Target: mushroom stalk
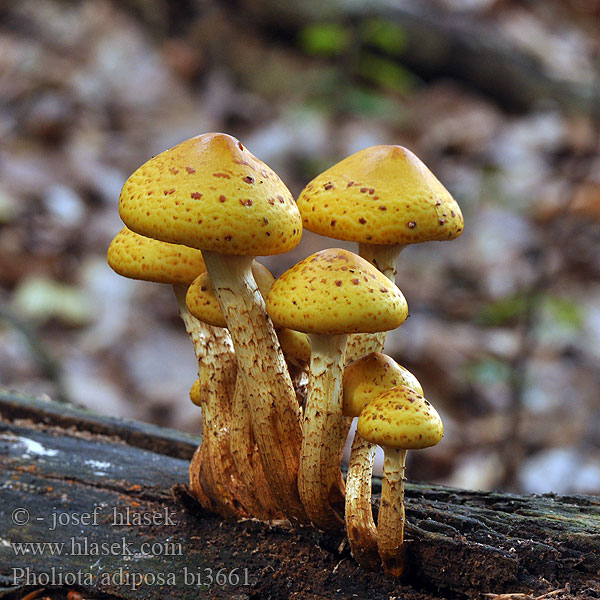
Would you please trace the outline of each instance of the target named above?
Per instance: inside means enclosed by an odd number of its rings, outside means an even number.
[[[395,282],[397,270],[396,269],[397,260],[400,253],[406,246],[402,244],[388,245],[380,245],[361,243],[359,245],[359,255],[369,262],[385,275],[390,281]],[[353,334],[349,339],[346,357],[346,364],[372,352],[382,352],[384,347],[386,336],[386,332],[379,332],[375,333],[363,333]]]
[[[239,375],[244,386],[248,406],[253,417],[252,428],[267,479],[278,508],[294,521],[306,522],[305,514],[298,494],[297,481],[300,448],[302,436],[298,403],[285,360],[271,321],[267,315],[264,302],[251,273],[252,256],[227,255],[205,250],[203,255],[208,272],[228,327],[236,353]]]
[[[302,442],[298,487],[303,504],[310,519],[317,527],[329,531],[339,531],[343,525],[343,521],[332,504],[342,503],[344,489],[340,489],[340,463],[339,442],[342,432],[343,419],[342,408],[342,382],[345,351],[348,334],[332,335],[309,334],[311,345],[311,358],[307,397],[304,418],[304,434]]]
[[[231,402],[236,374],[236,363],[230,339],[226,330],[206,325],[191,315],[185,302],[187,286],[173,286],[182,320],[193,343],[198,363],[199,386],[198,395],[202,409],[203,427],[203,446],[205,450],[197,454],[190,465],[190,485],[192,490],[199,499],[204,495],[208,496],[216,506],[216,510],[225,517],[238,516],[249,516],[243,501],[245,494],[230,453],[230,442]]]
[[[373,244],[359,243],[359,255],[366,259],[392,281],[394,282],[397,270],[396,266],[399,253],[407,246],[404,244],[381,245]]]
[[[405,513],[404,501],[405,481],[405,464],[407,449],[384,447],[384,463],[382,488],[377,527],[378,550],[383,563],[385,573],[391,576],[400,577],[403,573],[405,564],[403,543],[404,539]]]
[[[376,527],[373,517],[371,502],[372,489],[372,470],[377,446],[365,440],[357,433],[354,437],[350,457],[346,481],[345,517],[347,535],[353,556],[361,567],[371,570],[377,570],[381,564],[378,552]]]
[[[252,515],[262,519],[282,518],[277,509],[264,473],[262,463],[256,449],[255,440],[252,431],[252,416],[246,402],[244,388],[240,380],[237,380],[235,389],[232,412],[234,416],[231,422],[230,441],[231,455],[240,478],[245,488],[247,496],[253,506]]]

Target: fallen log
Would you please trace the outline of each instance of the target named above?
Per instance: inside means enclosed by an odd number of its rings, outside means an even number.
[[[600,498],[580,496],[521,496],[492,492],[475,492],[422,484],[407,484],[407,543],[410,578],[403,584],[358,568],[342,539],[308,529],[291,530],[285,523],[231,522],[205,512],[186,494],[187,460],[178,456],[193,448],[196,440],[183,434],[133,422],[94,415],[81,409],[0,391],[0,598],[19,598],[41,587],[53,592],[77,589],[87,598],[389,598],[394,596],[414,600],[480,597],[485,594],[558,592],[550,598],[600,598]]]

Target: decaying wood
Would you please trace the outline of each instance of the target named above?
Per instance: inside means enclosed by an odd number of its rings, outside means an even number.
[[[520,496],[407,483],[406,490],[406,541],[409,581],[404,584],[359,569],[340,539],[318,533],[308,528],[292,530],[280,524],[269,525],[252,521],[231,522],[200,511],[185,491],[188,460],[173,456],[193,447],[189,437],[142,424],[96,417],[82,410],[0,392],[0,597],[21,598],[36,587],[33,578],[54,568],[55,583],[61,587],[81,589],[85,597],[140,598],[215,598],[312,597],[318,592],[332,598],[368,597],[440,598],[479,597],[483,594],[541,593],[568,588],[559,598],[593,598],[600,594],[600,499],[592,497]],[[61,552],[16,555],[14,542],[65,543]],[[92,513],[98,511],[97,523],[77,523],[76,516]],[[15,523],[15,510],[25,508],[30,516],[22,526]],[[135,525],[136,516],[157,515],[153,524]],[[94,543],[104,543],[106,552],[94,555]],[[143,555],[140,545],[145,542],[157,545]],[[160,575],[176,577],[174,582],[159,582]],[[63,578],[69,574],[81,577],[77,584]],[[147,436],[143,444],[135,443],[143,431]],[[53,528],[55,517],[68,520]],[[81,553],[68,552],[71,544]]]

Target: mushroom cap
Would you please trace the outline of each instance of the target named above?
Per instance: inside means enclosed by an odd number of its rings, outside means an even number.
[[[406,319],[408,310],[406,300],[397,286],[363,258],[345,249],[334,248],[320,251],[306,258],[282,274],[274,283],[266,299],[266,309],[275,324],[302,332],[328,335],[362,332],[366,333],[390,330],[396,328]]]
[[[298,245],[302,232],[301,218],[296,204],[290,192],[275,172],[253,155],[234,137],[220,133],[207,133],[185,141],[151,159],[135,171],[124,184],[119,201],[119,210],[122,219],[129,228],[148,237],[225,254],[248,255],[271,255],[285,252]]]
[[[202,386],[201,382],[198,377],[194,382],[191,388],[189,393],[191,402],[197,406],[202,406]]]
[[[464,225],[461,210],[450,194],[419,158],[402,146],[392,145],[380,145],[367,148],[355,153],[329,168],[311,181],[300,194],[298,201],[304,227],[313,232],[337,239],[379,245],[407,244],[437,240],[448,240],[460,236]]]
[[[186,304],[191,314],[198,319],[203,322],[213,326],[225,328],[227,325],[218,300],[208,273],[205,272],[200,275],[192,282],[187,291],[186,296]],[[270,288],[275,279],[268,269],[258,262],[253,261],[252,266],[253,275],[260,292],[263,296],[267,295]]]
[[[358,417],[367,404],[373,401],[383,392],[393,387],[404,385],[421,394],[423,393],[422,387],[416,377],[409,371],[400,365],[391,357],[379,352],[372,352],[352,362],[345,368],[343,378],[343,415],[350,417]]]
[[[397,386],[384,392],[366,406],[360,415],[357,425],[357,430],[360,436],[366,440],[384,447],[407,449],[421,449],[435,445],[443,438],[443,426],[440,416],[432,405],[422,396],[407,386]]]
[[[140,235],[124,227],[115,237],[109,246],[107,253],[107,261],[109,265],[116,273],[129,278],[160,283],[189,285],[199,274],[207,271],[200,250],[181,245],[163,242]]]
[[[281,348],[287,361],[297,366],[301,367],[310,361],[311,353],[311,348],[310,343],[306,334],[301,332],[286,328],[279,328],[276,332]]]

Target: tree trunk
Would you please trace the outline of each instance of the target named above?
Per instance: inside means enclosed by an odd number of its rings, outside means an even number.
[[[79,589],[85,598],[286,598],[387,598],[394,596],[414,600],[481,597],[481,593],[543,593],[568,587],[570,591],[552,598],[596,598],[600,592],[600,499],[591,497],[524,496],[459,490],[439,486],[406,484],[406,531],[408,580],[402,583],[359,569],[342,540],[307,528],[292,530],[285,523],[265,524],[255,521],[226,522],[201,510],[186,492],[188,460],[197,442],[196,438],[153,426],[94,415],[81,409],[0,391],[0,598],[20,598],[37,588]],[[26,549],[20,542],[47,544]]]

